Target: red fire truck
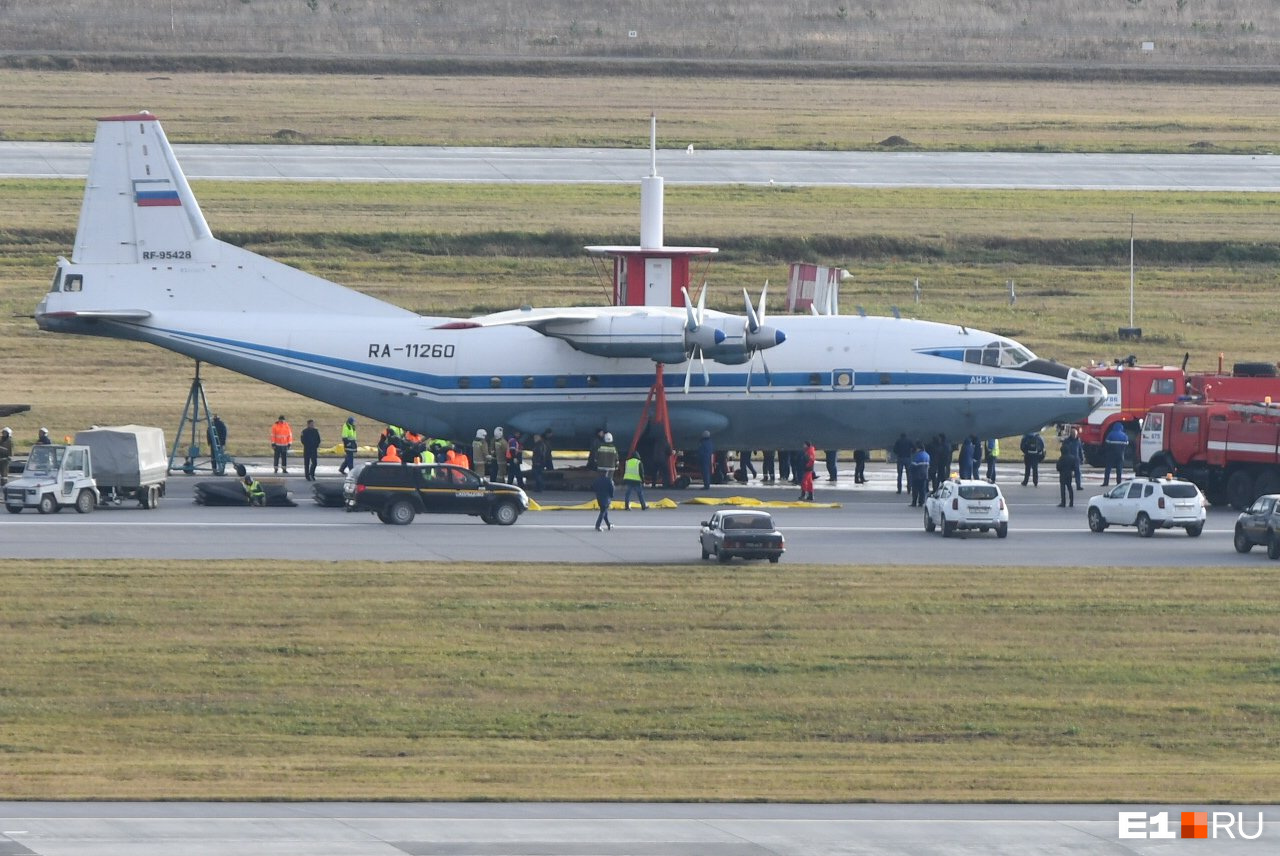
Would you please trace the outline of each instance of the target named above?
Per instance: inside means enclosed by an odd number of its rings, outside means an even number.
[[[1208,401],[1233,402],[1260,402],[1269,397],[1280,403],[1280,379],[1275,365],[1268,363],[1236,363],[1229,374],[1224,371],[1223,358],[1220,353],[1217,372],[1188,374],[1186,367],[1188,357],[1184,356],[1182,366],[1138,365],[1134,356],[1113,363],[1089,367],[1084,370],[1099,379],[1108,392],[1107,399],[1084,420],[1076,425],[1083,445],[1086,462],[1092,466],[1102,466],[1105,461],[1104,437],[1116,421],[1123,423],[1131,442],[1127,452],[1128,464],[1133,462],[1132,451],[1140,430],[1141,420],[1155,405],[1175,402],[1188,397]]]
[[[1171,472],[1196,483],[1214,505],[1229,504],[1241,511],[1262,494],[1280,493],[1280,402],[1255,404],[1186,401],[1154,406],[1144,418],[1138,451],[1140,470],[1149,474]]]

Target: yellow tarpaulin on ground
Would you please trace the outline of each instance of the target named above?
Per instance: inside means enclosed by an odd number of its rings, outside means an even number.
[[[779,508],[801,507],[810,508],[838,508],[843,507],[838,503],[820,503],[808,501],[762,500],[750,497],[727,497],[723,498],[700,497],[688,500],[684,504],[703,505],[726,505],[748,507]]]
[[[729,497],[721,498],[700,497],[688,500],[682,504],[701,505],[725,505],[746,507],[781,508],[801,507],[808,508],[842,508],[840,503],[824,503],[772,500],[761,500],[750,497]],[[541,505],[531,498],[529,510],[574,510],[585,511],[599,509],[594,499],[575,505]],[[649,508],[664,508],[669,509],[679,507],[676,502],[667,497],[660,500],[648,502]],[[610,510],[624,510],[623,501],[615,499],[610,506]],[[638,510],[639,506],[637,502],[632,502],[632,510]]]
[[[576,510],[598,510],[598,506],[594,499],[575,505],[540,505],[531,497],[529,501],[529,511]],[[647,501],[648,508],[664,508],[669,509],[678,507],[677,503],[668,498],[655,501]],[[615,499],[610,506],[610,510],[624,510],[624,501]],[[633,501],[631,510],[640,511],[640,506],[638,501]]]

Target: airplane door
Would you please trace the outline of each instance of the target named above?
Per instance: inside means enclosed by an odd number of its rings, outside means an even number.
[[[672,306],[672,289],[671,285],[672,271],[672,261],[668,258],[646,258],[645,262],[645,293],[644,306]]]

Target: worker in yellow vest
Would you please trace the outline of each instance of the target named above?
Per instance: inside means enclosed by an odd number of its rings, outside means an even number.
[[[631,497],[634,490],[638,497],[642,510],[647,510],[647,504],[643,492],[643,479],[641,459],[639,451],[633,451],[631,457],[624,464],[623,482],[625,486],[624,503],[624,510],[630,510]]]

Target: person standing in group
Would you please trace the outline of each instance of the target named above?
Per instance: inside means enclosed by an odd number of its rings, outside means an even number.
[[[7,426],[0,430],[0,487],[7,483],[12,456],[12,430]]]
[[[491,472],[491,476],[497,483],[505,483],[507,479],[509,445],[502,426],[498,426],[494,429],[492,446],[494,463]]]
[[[1125,451],[1129,442],[1127,434],[1122,423],[1114,422],[1105,437],[1106,459],[1103,486],[1108,486],[1110,473],[1114,467],[1117,485],[1123,480],[1123,464]]]
[[[36,445],[47,445],[52,443],[52,442],[48,429],[44,427],[40,427],[38,431],[38,436],[35,442]]]
[[[318,451],[321,444],[321,437],[313,419],[308,419],[304,428],[300,434],[300,439],[303,451],[304,478],[309,481],[315,481],[315,473],[318,463]]]
[[[824,450],[825,464],[828,475],[828,481],[833,483],[838,480],[838,450]]]
[[[758,474],[752,462],[752,450],[748,449],[744,449],[739,451],[739,471],[745,476],[739,480],[745,482],[749,473],[749,478],[757,478]]]
[[[981,479],[982,463],[984,455],[984,445],[975,434],[970,435],[971,449],[971,457],[969,467],[971,479]]]
[[[966,436],[960,448],[958,466],[958,477],[962,480],[968,480],[973,478],[972,462],[974,454],[972,436]]]
[[[1073,445],[1073,452],[1075,459],[1075,487],[1077,491],[1083,490],[1082,481],[1082,466],[1084,462],[1084,447],[1078,429],[1073,426],[1068,430],[1068,436],[1071,440]]]
[[[801,493],[799,499],[803,501],[814,501],[814,478],[816,463],[816,449],[811,441],[806,441],[802,452],[803,470],[800,483]]]
[[[593,483],[592,488],[598,505],[599,511],[595,525],[596,531],[601,531],[602,524],[611,530],[612,526],[608,514],[614,494],[614,488],[612,474],[602,470]]]
[[[554,464],[553,456],[554,452],[554,442],[553,429],[549,427],[544,430],[542,436],[546,452],[545,457],[544,464],[545,470],[554,470]]]
[[[596,469],[612,474],[617,468],[619,455],[616,448],[613,444],[613,435],[606,431],[601,437],[601,443],[597,448],[595,454]]]
[[[624,510],[629,510],[633,491],[637,496],[642,510],[647,510],[647,504],[643,491],[643,477],[641,456],[638,451],[634,451],[624,464],[623,482],[625,486],[624,501]]]
[[[523,488],[525,483],[523,472],[524,453],[522,432],[514,429],[508,443],[508,455],[509,465],[507,482]]]
[[[282,413],[273,425],[270,432],[270,440],[273,450],[273,471],[288,474],[287,465],[288,455],[293,439],[291,427]]]
[[[1060,494],[1060,501],[1057,507],[1074,507],[1074,498],[1073,483],[1077,466],[1077,460],[1074,456],[1072,445],[1065,441],[1062,444],[1059,460],[1056,465],[1059,476]]]
[[[907,478],[908,489],[910,485],[910,473],[909,469],[911,456],[913,451],[913,445],[905,432],[901,432],[899,437],[894,443],[892,449],[896,463],[897,473],[897,493],[901,494],[903,490],[904,474]]]
[[[548,450],[547,444],[542,434],[534,434],[531,449],[531,474],[533,491],[540,492],[544,491],[544,472],[547,468]]]
[[[929,453],[923,443],[917,443],[911,458],[911,507],[923,507],[927,492],[931,461]]]
[[[986,441],[985,446],[985,456],[987,471],[987,480],[993,484],[996,482],[996,466],[999,456],[999,441],[995,437]]]
[[[777,453],[772,449],[763,449],[762,455],[761,482],[767,484],[773,484],[776,479],[775,457]]]
[[[481,428],[476,431],[475,438],[472,443],[471,468],[479,477],[484,478],[488,476],[488,468],[492,457],[485,429]]]
[[[855,467],[854,480],[855,484],[865,484],[867,480],[865,476],[865,469],[868,458],[868,452],[864,449],[855,449],[853,453]]]
[[[703,479],[703,490],[710,490],[714,457],[714,444],[709,431],[703,430],[698,447],[698,456]]]
[[[597,463],[596,457],[598,449],[604,442],[603,438],[605,434],[605,428],[597,428],[589,444],[586,465],[588,469],[596,470],[601,469]]]
[[[344,474],[354,469],[354,455],[358,448],[355,416],[349,416],[341,428],[341,438],[344,455],[344,459],[339,468],[339,473]]]
[[[1045,457],[1045,448],[1043,440],[1038,432],[1030,431],[1023,435],[1020,442],[1020,450],[1024,457],[1024,477],[1021,486],[1027,486],[1029,479],[1034,486],[1038,486],[1038,469],[1040,461]]]

